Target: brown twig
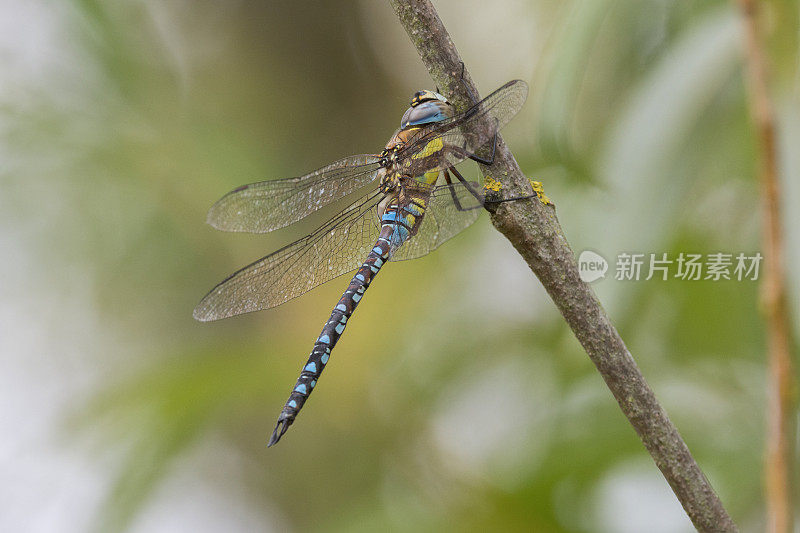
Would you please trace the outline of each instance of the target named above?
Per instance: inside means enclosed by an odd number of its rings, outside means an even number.
[[[498,204],[491,214],[493,224],[515,247],[541,282],[602,376],[617,401],[698,530],[703,531],[736,531],[736,527],[674,426],[656,399],[618,333],[610,321],[592,289],[580,279],[573,254],[552,208],[536,200],[524,200]],[[435,83],[462,109],[469,103],[467,88],[473,93],[478,94],[465,67],[462,75],[461,59],[446,30],[429,0],[389,0],[399,19],[406,30]],[[502,182],[504,194],[509,197],[531,194],[530,184],[502,139],[498,137],[498,144],[493,166],[482,168],[483,172]]]
[[[761,303],[767,326],[768,343],[767,428],[765,467],[765,484],[767,515],[767,531],[771,533],[789,533],[793,528],[791,473],[793,461],[793,417],[795,401],[796,384],[790,350],[790,334],[784,264],[784,243],[781,224],[775,116],[768,89],[766,60],[758,29],[757,4],[754,0],[739,0],[744,22],[746,75],[751,111],[755,125],[760,158],[759,178],[763,197],[763,227],[764,277],[761,286]]]

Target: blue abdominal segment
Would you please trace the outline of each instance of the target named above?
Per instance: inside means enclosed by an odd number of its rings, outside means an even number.
[[[398,213],[394,211],[391,211],[384,214],[382,218],[382,224],[391,224],[393,228],[390,238],[389,238],[392,248],[395,249],[399,247],[409,238],[410,234],[409,230],[407,226],[406,217],[398,217]]]

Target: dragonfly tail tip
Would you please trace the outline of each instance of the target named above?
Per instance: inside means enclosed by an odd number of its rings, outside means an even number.
[[[283,435],[288,429],[290,422],[282,419],[278,421],[278,422],[274,430],[268,443],[268,447],[271,447],[277,443]]]

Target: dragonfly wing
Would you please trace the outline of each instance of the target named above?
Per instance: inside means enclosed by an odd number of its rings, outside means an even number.
[[[494,138],[495,134],[515,116],[524,104],[528,93],[528,84],[521,80],[514,80],[507,83],[465,112],[461,114],[423,129],[397,157],[402,161],[404,174],[415,176],[434,170],[442,170],[453,166],[471,155]]]
[[[325,206],[358,190],[374,181],[379,167],[378,158],[371,155],[357,155],[342,159],[301,177],[264,181],[238,187],[224,196],[211,207],[207,216],[207,222],[217,229],[225,231],[263,233],[284,227],[297,221]]]
[[[431,193],[423,220],[417,233],[399,248],[392,257],[393,260],[405,260],[417,258],[426,255],[476,221],[482,210],[482,200],[478,200],[462,183],[449,184],[437,186]],[[481,188],[477,183],[472,183],[473,189],[480,194]]]
[[[312,233],[277,251],[266,256],[236,272],[219,284],[204,297],[194,310],[194,317],[201,321],[212,321],[254,311],[271,308],[299,296],[325,282],[357,268],[373,247],[381,228],[375,209],[383,197],[382,192],[372,191],[329,220]]]

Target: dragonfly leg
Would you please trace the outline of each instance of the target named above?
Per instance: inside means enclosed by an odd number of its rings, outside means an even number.
[[[479,193],[475,189],[470,182],[469,182],[453,167],[451,167],[445,171],[445,179],[449,185],[450,181],[447,171],[448,170],[458,179],[477,200],[481,202],[481,205],[468,208],[461,208],[460,204],[456,198],[454,193],[451,189],[451,193],[453,196],[453,200],[456,205],[457,210],[462,211],[476,209],[483,206],[483,204],[495,204],[532,198],[537,196],[541,198],[541,194],[535,191],[535,194],[495,200],[487,200]],[[549,203],[549,199],[545,202],[545,203]]]
[[[508,198],[497,200],[486,200],[485,203],[491,203],[493,204],[519,200],[537,197],[542,204],[554,206],[553,202],[544,194],[543,188],[540,182],[529,179],[529,181],[534,191],[534,194],[524,196]]]
[[[474,154],[468,155],[468,158],[476,162],[484,165],[489,166],[493,164],[497,145],[497,136],[498,134],[496,130],[493,137],[492,148],[492,152],[489,158],[482,158]]]
[[[496,127],[495,130],[492,141],[492,150],[490,156],[486,158],[481,157],[474,153],[467,150],[466,141],[463,146],[452,146],[448,148],[457,154],[461,159],[470,159],[478,163],[488,166],[493,165],[497,146],[498,131]]]
[[[455,167],[451,167],[445,170],[445,179],[448,184],[451,184],[447,171],[451,172],[480,203],[481,201],[481,205],[467,208],[462,208],[451,188],[451,194],[458,211],[466,211],[483,207],[483,204],[496,204],[511,201],[521,200],[536,197],[541,197],[540,193],[535,191],[535,194],[495,200],[485,199],[472,185],[469,181],[468,181],[457,171]],[[548,200],[543,203],[549,203],[549,198]]]
[[[496,200],[485,200],[484,202],[488,204],[495,204],[526,199],[537,197],[540,196],[535,193],[531,195],[521,196]]]
[[[453,202],[455,206],[458,211],[465,211],[460,202],[452,187],[450,187],[450,192]],[[452,182],[450,176],[449,169],[444,169],[443,173],[445,180],[447,184],[452,186]]]
[[[455,167],[453,167],[444,170],[445,181],[449,184],[452,184],[449,175],[451,172],[480,203],[479,205],[465,208],[461,204],[452,187],[450,190],[453,201],[458,211],[467,211],[477,209],[483,207],[484,198],[474,187],[470,182],[465,179]]]

